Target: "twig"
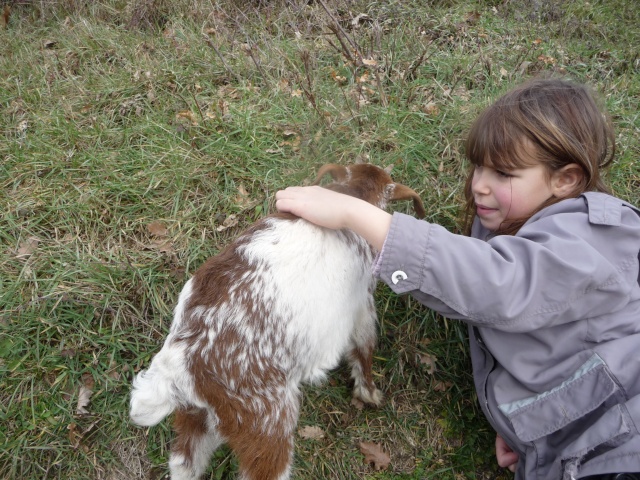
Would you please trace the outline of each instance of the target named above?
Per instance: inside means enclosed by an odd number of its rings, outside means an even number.
[[[264,71],[261,66],[259,62],[256,58],[253,53],[253,46],[256,44],[251,44],[249,38],[247,38],[248,52],[256,67],[265,81],[267,80],[267,78]]]
[[[224,67],[227,72],[235,77],[238,82],[240,82],[242,78],[238,75],[229,67],[224,58],[218,49],[211,40],[212,39],[208,38],[205,34],[204,38],[205,42],[212,48],[220,59]]]
[[[428,47],[434,42],[433,38],[427,45],[421,55],[417,62],[413,65],[409,71],[404,77],[404,79],[409,79],[409,80],[413,79],[416,71],[419,67],[421,65],[433,55],[433,53],[425,58],[427,51]]]
[[[455,89],[455,88],[463,77],[466,77],[473,69],[478,62],[480,58],[481,57],[477,57],[469,68],[461,75],[457,78],[450,90],[452,94]]]
[[[329,27],[336,35],[338,38],[349,58],[353,60],[353,58],[348,52],[349,50],[347,46],[346,46],[338,33],[338,30],[345,39],[349,42],[356,53],[358,63],[361,63],[363,57],[360,51],[358,44],[354,41],[349,36],[332,14],[323,0],[319,0],[319,2],[328,15],[334,23],[334,27]]]

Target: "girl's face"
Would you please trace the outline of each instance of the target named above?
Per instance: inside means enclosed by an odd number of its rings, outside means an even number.
[[[546,167],[540,164],[533,166],[503,171],[488,165],[476,166],[472,178],[471,190],[477,208],[476,212],[483,226],[492,231],[497,231],[504,221],[526,218],[551,197],[554,193]]]

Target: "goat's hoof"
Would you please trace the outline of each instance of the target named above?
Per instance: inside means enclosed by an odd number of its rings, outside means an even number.
[[[359,386],[354,389],[353,397],[358,399],[366,404],[372,405],[378,407],[381,405],[383,399],[383,395],[381,391],[374,387],[372,389],[368,389],[362,386]]]

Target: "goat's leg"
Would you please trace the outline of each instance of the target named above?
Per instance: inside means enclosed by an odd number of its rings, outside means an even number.
[[[288,480],[290,476],[291,465],[293,460],[293,433],[288,437],[277,437],[261,434],[256,434],[246,441],[241,452],[235,451],[239,458],[240,480]]]
[[[203,475],[207,468],[212,454],[224,441],[217,428],[217,419],[214,413],[201,408],[194,407],[189,409],[180,409],[176,411],[173,425],[176,435],[171,451],[169,463],[171,480],[197,480]]]
[[[271,390],[269,402],[262,404],[267,408],[259,412],[254,411],[252,415],[254,419],[251,423],[245,421],[242,431],[229,440],[230,445],[239,460],[240,480],[289,480],[293,460],[294,444],[294,436],[297,423],[299,408],[299,399],[297,388],[285,387]],[[243,420],[250,420],[247,416]]]
[[[351,372],[354,383],[353,396],[363,402],[377,406],[381,404],[383,395],[376,387],[373,380],[372,365],[373,367],[373,354],[376,342],[377,334],[376,330],[377,326],[377,316],[372,296],[367,305],[362,311],[356,322],[355,328],[351,338],[351,349],[349,353],[349,361],[351,368]]]

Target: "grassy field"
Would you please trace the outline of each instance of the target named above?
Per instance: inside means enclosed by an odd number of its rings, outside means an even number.
[[[166,335],[179,290],[192,272],[252,222],[273,210],[273,193],[288,185],[309,183],[321,163],[365,161],[394,167],[394,177],[419,192],[427,207],[427,218],[458,232],[464,165],[462,149],[465,131],[478,111],[504,90],[533,75],[553,72],[590,83],[601,94],[619,133],[617,161],[609,177],[617,195],[640,205],[640,10],[628,0],[512,0],[498,1],[338,0],[247,2],[224,0],[121,0],[79,1],[26,0],[11,2],[0,23],[0,479],[159,479],[164,477],[171,434],[167,421],[152,429],[134,428],[127,419],[129,387],[133,374],[147,365]],[[300,427],[319,427],[323,438],[296,438],[295,479],[509,479],[494,463],[493,434],[477,408],[472,386],[464,326],[433,314],[409,298],[398,298],[382,285],[377,292],[380,340],[374,368],[387,399],[380,410],[351,405],[347,369],[340,367],[322,387],[305,388]],[[217,452],[207,479],[231,478],[238,467],[227,449]],[[377,443],[391,458],[385,470],[365,461],[360,442]],[[409,213],[408,203],[394,206]]]

